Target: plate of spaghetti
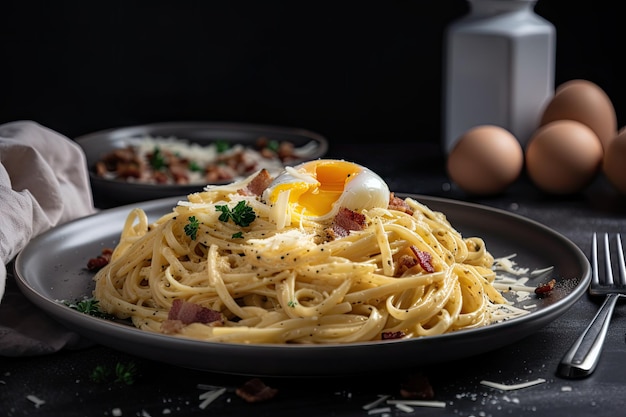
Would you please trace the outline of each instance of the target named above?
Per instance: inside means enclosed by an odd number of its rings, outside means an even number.
[[[561,234],[537,222],[506,211],[470,203],[426,196],[392,193],[382,179],[368,168],[343,160],[321,159],[287,167],[275,176],[262,169],[236,182],[207,186],[200,192],[119,207],[65,224],[36,237],[16,258],[15,274],[22,292],[36,305],[83,336],[103,345],[161,362],[220,373],[283,376],[326,376],[392,370],[470,357],[515,342],[556,319],[584,294],[590,278],[590,264],[577,246]]]

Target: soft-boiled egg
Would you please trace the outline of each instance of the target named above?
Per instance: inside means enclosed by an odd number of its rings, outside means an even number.
[[[380,176],[368,169],[358,164],[342,160],[332,159],[320,159],[306,162],[293,167],[286,167],[284,171],[276,177],[263,194],[263,200],[272,205],[281,204],[287,206],[294,212],[305,218],[317,221],[322,221],[332,218],[337,212],[342,207],[357,211],[375,208],[385,208],[389,205],[390,192],[388,186]]]

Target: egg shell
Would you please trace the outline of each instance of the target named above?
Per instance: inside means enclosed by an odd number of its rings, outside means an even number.
[[[530,178],[538,187],[547,192],[555,194],[568,194],[580,191],[592,181],[599,171],[602,163],[603,153],[601,142],[595,133],[587,126],[579,122],[571,120],[559,120],[550,123],[538,129],[529,141],[526,147],[526,169]]]
[[[542,114],[540,127],[558,120],[573,120],[584,124],[593,130],[601,141],[603,149],[607,149],[610,141],[615,138],[617,131],[617,121],[615,108],[605,91],[596,84],[588,80],[576,79],[561,84],[556,90],[554,97],[549,101]]]
[[[622,128],[614,140],[610,143],[608,148],[604,155],[603,164],[603,171],[606,177],[613,186],[621,193],[626,194],[626,128]]]
[[[493,125],[481,125],[470,129],[461,136],[448,156],[446,167],[450,178],[462,189],[468,193],[482,195],[495,194],[501,192],[514,182],[519,176],[523,168],[523,149],[519,142],[512,133],[501,127]]]

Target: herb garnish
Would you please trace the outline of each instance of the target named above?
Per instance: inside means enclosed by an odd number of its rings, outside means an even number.
[[[280,144],[279,141],[275,140],[270,140],[267,145],[267,148],[275,152],[278,152],[280,148]]]
[[[228,150],[230,146],[230,144],[228,141],[224,140],[216,140],[215,143],[217,153],[222,153]]]
[[[235,233],[230,237],[234,239],[239,238],[243,238],[243,233],[240,231]]]
[[[163,169],[166,165],[166,162],[164,157],[159,147],[155,146],[153,153],[150,158],[150,164],[155,170],[159,170]]]
[[[119,362],[115,365],[114,375],[110,368],[103,365],[97,365],[90,374],[90,379],[97,383],[102,383],[107,381],[113,376],[115,376],[114,383],[123,383],[127,385],[131,385],[135,382],[135,378],[137,374],[137,369],[134,362],[126,364]]]
[[[112,319],[113,316],[103,312],[99,309],[99,301],[93,298],[91,298],[73,303],[66,302],[65,305],[73,309],[85,314],[96,317],[108,319]]]
[[[184,230],[187,236],[188,235],[192,240],[196,240],[198,228],[199,226],[199,221],[194,217],[196,216],[192,216],[188,218],[189,222],[188,224],[184,226]]]
[[[244,227],[249,226],[251,222],[256,219],[256,214],[251,206],[247,205],[245,201],[241,199],[232,210],[226,205],[216,205],[215,207],[217,211],[222,211],[218,219],[223,222],[228,222],[229,219],[232,219],[235,224]]]
[[[202,168],[196,161],[190,161],[188,165],[189,170],[193,172],[199,172],[203,169]]]

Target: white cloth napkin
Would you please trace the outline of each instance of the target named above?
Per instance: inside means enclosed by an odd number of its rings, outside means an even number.
[[[26,245],[30,239],[51,228],[66,222],[95,212],[84,153],[76,143],[61,134],[32,121],[18,121],[0,125],[0,258],[2,262],[0,269],[0,356],[24,356],[51,353],[66,347],[71,347],[81,342],[79,337],[48,317],[24,297],[14,283],[6,281],[13,279],[6,266]]]

